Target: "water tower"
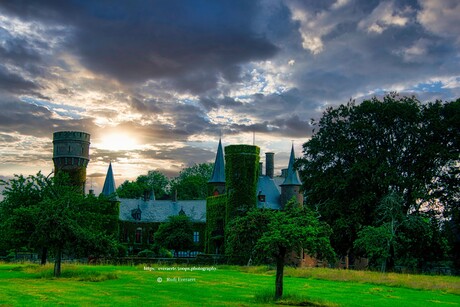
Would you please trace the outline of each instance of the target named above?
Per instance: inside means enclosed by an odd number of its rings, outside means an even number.
[[[62,171],[69,174],[70,180],[73,185],[81,187],[83,194],[85,190],[86,174],[86,170],[89,160],[89,156],[90,134],[78,131],[62,131],[53,133],[53,159],[55,171],[55,175]]]

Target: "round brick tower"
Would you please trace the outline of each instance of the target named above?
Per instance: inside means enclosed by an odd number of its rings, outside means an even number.
[[[89,160],[89,156],[90,134],[78,131],[62,131],[53,133],[53,159],[55,171],[55,175],[62,171],[68,173],[72,184],[81,187],[83,194],[85,190],[86,174],[86,170]]]

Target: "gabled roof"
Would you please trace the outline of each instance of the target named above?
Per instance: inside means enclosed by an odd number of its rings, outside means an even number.
[[[219,142],[213,171],[211,179],[207,182],[212,183],[225,183],[225,168],[223,151],[222,146],[221,139],[219,139]]]
[[[140,222],[166,222],[169,216],[174,216],[179,215],[181,211],[191,218],[192,222],[199,222],[203,223],[206,222],[206,200],[178,200],[177,202],[173,202],[170,200],[151,200],[145,201],[141,199],[119,199],[120,205],[119,218],[121,221]],[[141,215],[140,220],[136,220],[132,214],[139,208]]]
[[[295,161],[294,146],[292,145],[289,163],[286,177],[282,185],[296,185],[300,186],[302,184],[301,183],[297,170],[295,170],[294,165]]]
[[[115,183],[112,168],[112,166],[110,162],[109,166],[105,180],[103,188],[101,193],[106,196],[109,196],[116,192]]]
[[[258,198],[260,194],[265,196],[265,201],[258,200],[258,208],[264,208],[280,210],[281,208],[280,191],[277,184],[274,179],[273,179],[268,176],[259,176],[258,180],[256,193]]]

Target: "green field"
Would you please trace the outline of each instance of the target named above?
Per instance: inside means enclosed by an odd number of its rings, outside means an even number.
[[[193,266],[166,266],[156,265],[147,270],[142,266],[105,266],[63,265],[63,277],[57,279],[52,277],[52,265],[42,267],[32,264],[0,264],[0,306],[16,306],[59,305],[82,306],[94,305],[103,306],[273,306],[273,302],[264,303],[273,295],[274,271],[264,267],[198,266],[211,271],[192,270]],[[284,288],[287,299],[280,303],[307,306],[308,302],[328,306],[460,306],[460,277],[392,274],[325,269],[299,269],[287,268]]]

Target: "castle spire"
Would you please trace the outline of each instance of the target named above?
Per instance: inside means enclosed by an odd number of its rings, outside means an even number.
[[[225,171],[224,156],[222,147],[221,138],[219,138],[219,142],[216,156],[213,171],[211,178],[208,182],[208,195],[211,196],[220,195],[225,193]]]
[[[218,148],[215,160],[214,167],[211,179],[207,182],[212,183],[225,183],[225,169],[223,152],[221,140],[220,138],[219,141]]]
[[[296,185],[301,186],[301,182],[297,171],[294,167],[295,159],[294,149],[294,145],[292,145],[291,151],[287,173],[286,177],[282,185],[292,185],[290,186]]]
[[[115,183],[112,167],[111,163],[110,161],[109,167],[107,173],[102,191],[102,194],[106,196],[109,196],[116,192]]]

